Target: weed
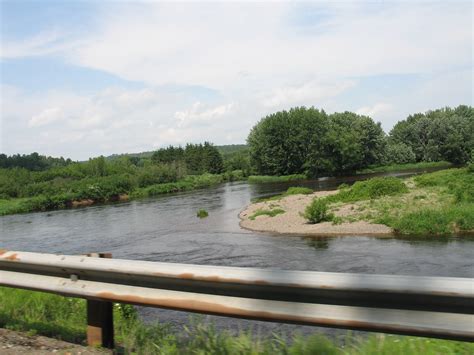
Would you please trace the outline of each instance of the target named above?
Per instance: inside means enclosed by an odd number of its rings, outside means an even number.
[[[209,215],[207,211],[203,209],[199,209],[197,212],[197,217],[201,219],[208,217],[208,215]]]
[[[276,209],[267,210],[263,209],[259,209],[253,214],[248,218],[251,220],[255,220],[255,218],[259,216],[266,215],[272,217],[273,217],[279,214],[285,213],[286,212],[282,209],[278,208]]]

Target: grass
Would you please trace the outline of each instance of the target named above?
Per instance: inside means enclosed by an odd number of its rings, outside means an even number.
[[[260,202],[273,201],[277,201],[287,196],[301,194],[311,194],[314,192],[312,189],[303,187],[289,187],[286,192],[276,195],[270,197],[256,198],[252,200],[253,203]]]
[[[289,188],[288,188],[285,194],[286,195],[307,194],[312,194],[313,192],[313,190],[309,188],[301,187],[291,187]]]
[[[285,211],[283,209],[279,208],[275,208],[273,209],[268,210],[266,209],[258,209],[255,213],[250,216],[249,217],[250,220],[255,220],[255,218],[259,216],[266,215],[272,217],[273,217],[279,214],[285,213]]]
[[[307,179],[307,176],[303,174],[294,174],[290,175],[276,176],[256,175],[252,175],[248,177],[248,182],[251,183],[268,183],[287,182],[292,181],[303,180]]]
[[[218,331],[212,324],[204,323],[201,318],[191,318],[187,325],[173,327],[168,324],[158,323],[148,325],[139,320],[134,307],[115,304],[114,309],[115,337],[120,349],[127,354],[163,354],[176,355],[180,354],[277,355],[335,354],[340,355],[384,354],[397,355],[426,354],[468,355],[474,353],[474,343],[403,336],[372,334],[367,337],[358,337],[348,333],[333,340],[318,334],[307,336],[295,334],[286,337],[275,333],[266,337],[260,336],[249,331],[242,331],[235,336],[225,331]],[[86,305],[84,300],[69,298],[48,294],[0,287],[0,327],[53,337],[76,343],[84,343],[86,331]]]
[[[207,211],[203,209],[199,209],[197,212],[197,217],[202,219],[208,217],[208,215],[209,215]]]
[[[329,205],[329,213],[334,213],[333,224],[362,220],[384,224],[390,227],[397,233],[407,235],[447,235],[455,233],[474,233],[474,174],[465,168],[443,170],[417,176],[403,181],[395,178],[376,178],[356,183],[351,187],[343,187],[338,194],[329,196],[324,199]],[[351,212],[343,216],[338,215],[338,210],[347,204],[351,205]]]
[[[392,177],[377,177],[364,181],[358,181],[351,187],[342,187],[338,193],[324,198],[328,202],[352,202],[373,199],[385,196],[392,196],[408,192],[408,188],[400,179]]]
[[[400,164],[396,164],[377,166],[371,166],[365,169],[357,171],[357,174],[364,174],[384,172],[388,172],[408,170],[416,169],[439,168],[447,168],[452,166],[452,164],[444,161],[438,162],[424,162],[414,163]]]

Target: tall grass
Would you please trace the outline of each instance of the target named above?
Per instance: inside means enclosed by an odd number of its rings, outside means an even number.
[[[400,179],[392,177],[378,177],[363,181],[359,181],[350,187],[349,188],[343,187],[337,194],[326,197],[325,201],[332,203],[333,202],[351,202],[374,199],[384,196],[393,196],[408,192],[408,188]]]
[[[320,335],[303,336],[296,334],[287,338],[277,334],[263,337],[248,331],[233,335],[225,331],[219,331],[211,324],[204,323],[200,318],[192,318],[187,325],[178,328],[160,323],[149,325],[140,321],[134,308],[130,306],[116,305],[114,309],[115,327],[115,334],[118,345],[126,354],[141,354],[145,355],[160,354],[176,355],[181,354],[280,355],[338,354],[342,355],[383,354],[397,355],[424,354],[455,354],[466,355],[474,353],[474,344],[470,343],[412,337],[408,337],[373,334],[366,337],[356,337],[349,334],[332,340]],[[0,287],[0,327],[40,334],[77,343],[84,343],[86,331],[86,312],[84,300],[68,298],[36,292],[4,288]]]

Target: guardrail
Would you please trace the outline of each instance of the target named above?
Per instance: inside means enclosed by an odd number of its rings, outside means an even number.
[[[395,275],[375,275],[282,270],[181,264],[129,260],[111,259],[110,254],[90,255],[103,257],[73,256],[0,250],[0,285],[10,287],[42,291],[68,296],[88,299],[88,341],[90,345],[100,344],[107,347],[113,347],[112,302],[124,303],[241,318],[370,331],[470,341],[474,341],[474,281],[468,278],[399,276]]]

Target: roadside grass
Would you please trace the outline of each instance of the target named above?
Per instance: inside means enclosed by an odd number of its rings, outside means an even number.
[[[307,176],[303,174],[293,174],[291,175],[276,176],[256,175],[252,175],[248,177],[248,182],[251,183],[265,183],[282,182],[286,182],[299,180],[303,180],[307,179]]]
[[[474,353],[474,343],[404,336],[387,335],[372,333],[367,336],[354,336],[350,332],[332,339],[318,334],[306,336],[295,334],[290,336],[276,333],[265,337],[249,331],[242,331],[236,335],[225,331],[219,331],[211,324],[204,322],[202,317],[192,317],[186,326],[173,326],[164,323],[146,324],[140,320],[134,307],[116,304],[114,307],[115,335],[119,351],[128,354],[163,354],[176,355],[180,354],[277,355],[300,355],[320,354],[355,355],[370,354],[377,355],[454,354],[466,355]],[[57,338],[67,341],[84,344],[86,332],[86,302],[81,299],[68,298],[50,294],[0,287],[0,327]]]
[[[395,164],[379,166],[370,166],[367,168],[359,170],[355,173],[359,174],[365,174],[385,172],[399,171],[416,169],[437,168],[447,168],[454,166],[450,163],[445,161],[438,162],[423,162],[415,163],[399,164]]]
[[[254,220],[259,216],[266,215],[272,217],[273,217],[279,214],[285,213],[286,212],[282,209],[280,208],[276,208],[274,209],[269,209],[271,210],[265,209],[258,209],[255,213],[250,216],[249,217],[250,220]]]
[[[474,232],[474,174],[464,168],[459,169],[449,169],[421,175],[405,180],[382,178],[375,178],[355,184],[351,187],[343,187],[338,194],[324,198],[329,204],[329,212],[334,214],[332,221],[336,224],[361,220],[384,224],[394,229],[395,232],[406,235],[447,235],[457,232]],[[343,215],[339,212],[346,207]],[[351,207],[349,213],[347,207]]]

